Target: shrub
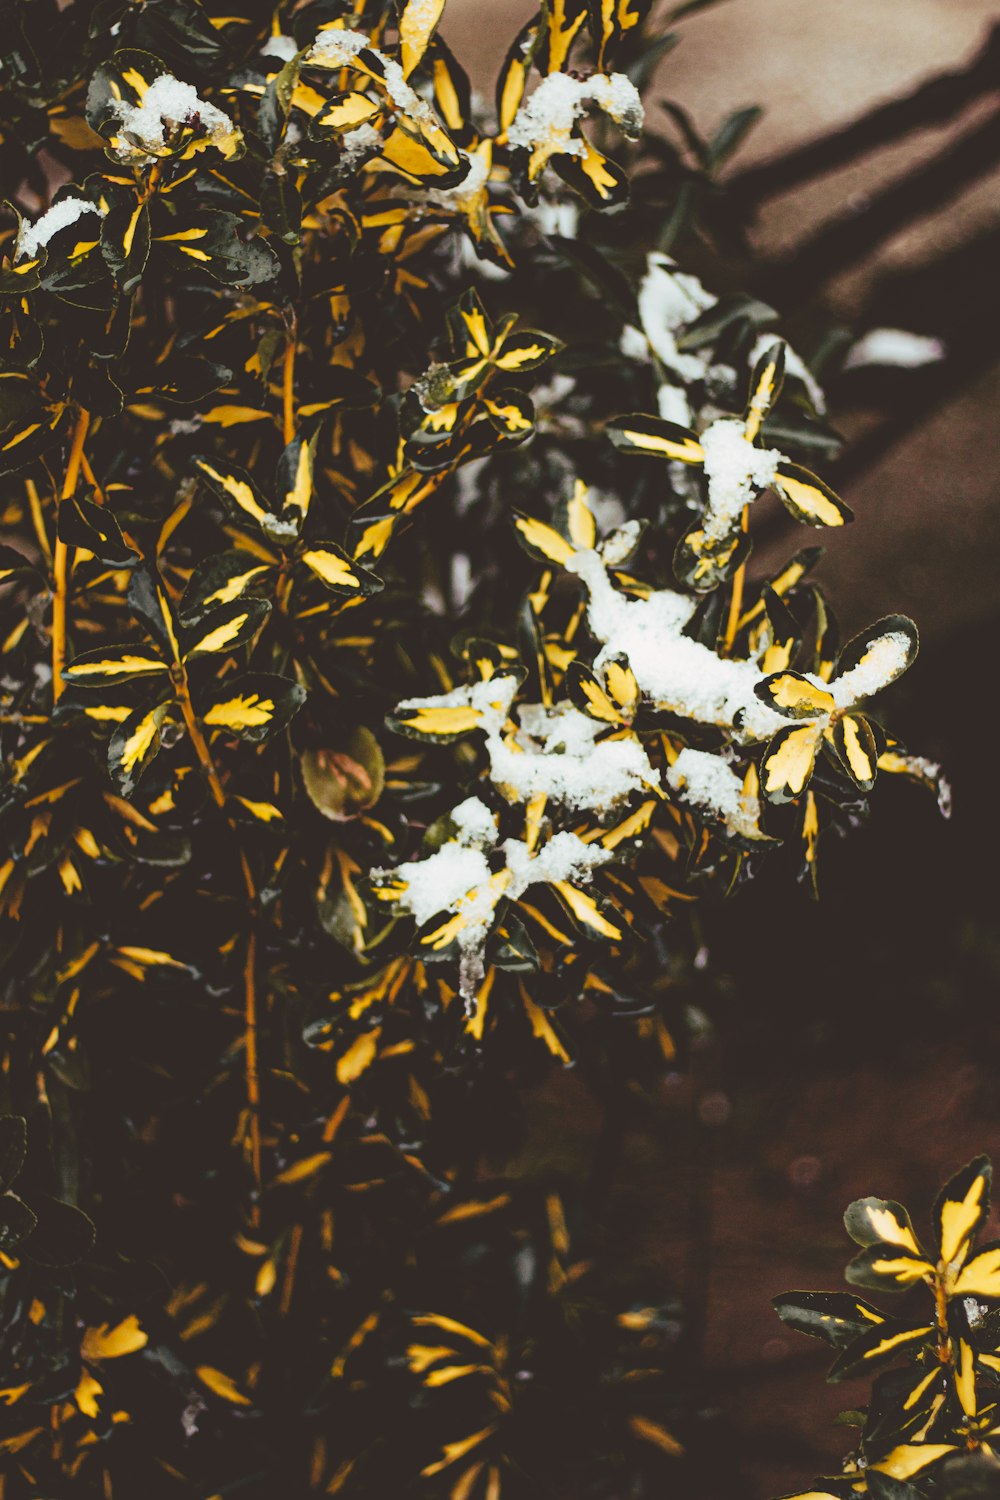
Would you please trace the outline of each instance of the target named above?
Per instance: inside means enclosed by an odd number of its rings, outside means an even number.
[[[3,169],[16,190],[1,282],[6,355],[0,375],[4,648],[0,893],[5,935],[4,1188],[12,1182],[27,1120],[26,1197],[3,1202],[4,1457],[9,1496],[217,1494],[652,1495],[698,1437],[675,1308],[659,1280],[601,1260],[601,1177],[515,1170],[523,1096],[557,1063],[577,1062],[600,1110],[659,1074],[687,1045],[696,899],[735,888],[784,840],[814,882],[821,836],[855,824],[879,771],[941,787],[939,772],[885,734],[866,705],[913,661],[914,625],[889,615],[841,649],[806,547],[768,581],[747,581],[751,513],[767,490],[808,526],[843,526],[849,509],[808,467],[837,450],[812,370],[777,337],[775,312],[736,292],[718,299],[668,257],[703,222],[722,234],[714,176],[754,119],[742,111],[705,142],[679,111],[680,147],[640,135],[642,87],[668,42],[636,2],[549,5],[513,39],[491,115],[436,32],[442,3],[321,0],[234,15],[216,0],[18,6],[6,46]],[[62,1256],[44,1253],[60,1218]]]
[[[838,1351],[827,1378],[833,1382],[878,1370],[867,1410],[844,1412],[842,1420],[860,1430],[856,1450],[845,1459],[842,1476],[817,1481],[809,1495],[843,1497],[868,1494],[879,1500],[911,1500],[920,1495],[996,1494],[1000,1477],[996,1391],[1000,1365],[1000,1244],[974,1245],[990,1211],[991,1162],[979,1156],[947,1182],[934,1204],[931,1238],[919,1240],[906,1210],[896,1202],[868,1196],[851,1204],[845,1213],[845,1228],[862,1249],[846,1270],[851,1285],[884,1293],[914,1292],[903,1316],[895,1316],[850,1293],[791,1292],[774,1300],[780,1318],[794,1329],[825,1341]]]

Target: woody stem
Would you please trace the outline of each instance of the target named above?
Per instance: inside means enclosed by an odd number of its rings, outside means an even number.
[[[726,655],[731,650],[742,611],[746,570],[745,560],[739,566],[735,574],[724,640],[724,648]],[[745,534],[748,529],[748,507],[744,505],[741,517],[741,528]]]
[[[53,555],[53,574],[54,582],[52,624],[52,659],[53,701],[57,702],[63,691],[63,672],[66,656],[67,601],[70,554],[67,545],[58,538],[58,507]],[[84,444],[90,421],[90,412],[82,408],[78,412],[59,503],[67,500],[74,494],[79,476]]]
[[[289,325],[283,364],[283,440],[286,446],[292,441],[295,434],[294,382],[297,335],[297,319],[293,313]]]
[[[252,871],[245,851],[240,847],[239,859],[250,910],[251,927],[248,935],[244,967],[244,1063],[251,1164],[258,1200],[262,1186],[261,1157],[260,1088],[258,1053],[258,1015],[256,978],[257,934],[253,924],[257,893]],[[205,775],[214,800],[220,809],[224,809],[226,798],[210,749],[195,716],[186,675],[182,667],[175,683],[175,689],[189,737]],[[256,1225],[259,1220],[259,1204],[255,1202],[251,1210],[251,1220]]]

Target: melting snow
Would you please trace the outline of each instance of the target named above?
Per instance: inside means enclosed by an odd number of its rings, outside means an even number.
[[[47,245],[56,233],[74,223],[84,215],[95,214],[104,217],[104,211],[89,200],[81,197],[67,197],[55,204],[33,223],[22,227],[15,252],[15,260],[34,257],[39,248]]]

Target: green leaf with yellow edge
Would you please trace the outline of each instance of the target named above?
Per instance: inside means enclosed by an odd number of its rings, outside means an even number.
[[[138,561],[138,553],[123,538],[120,526],[110,508],[79,496],[73,496],[60,502],[58,514],[58,538],[73,547],[88,549],[102,562],[115,567],[130,567]]]
[[[151,708],[139,708],[129,715],[115,730],[108,747],[108,766],[111,777],[120,795],[128,799],[132,796],[141,777],[160,749],[160,733],[169,705],[162,703]]]
[[[134,569],[129,580],[126,599],[129,611],[156,643],[168,661],[178,662],[180,658],[177,623],[173,603],[163,578],[154,566],[144,561]]]
[[[232,652],[249,643],[266,620],[271,608],[270,601],[248,596],[215,608],[203,618],[196,627],[189,627],[183,634],[183,657],[186,662],[206,655]]]
[[[912,1358],[916,1352],[936,1343],[937,1333],[934,1322],[909,1326],[887,1325],[869,1330],[841,1352],[828,1372],[827,1379],[832,1382],[854,1377],[867,1369],[873,1370],[900,1359]]]
[[[653,457],[690,464],[703,464],[704,450],[695,433],[673,422],[638,413],[617,417],[604,430],[617,450],[625,454]]]
[[[554,881],[552,886],[582,932],[589,936],[596,935],[605,940],[620,940],[624,935],[622,920],[616,913],[614,919],[604,911],[605,904],[592,894],[566,881]]]
[[[812,776],[822,736],[822,729],[811,723],[792,725],[779,731],[768,744],[761,762],[760,773],[761,788],[768,801],[778,804],[793,800],[804,791]]]
[[[288,545],[296,539],[301,528],[303,516],[294,507],[287,513],[278,514],[264,498],[247,471],[226,462],[217,462],[210,457],[195,458],[195,466],[218,496],[237,517],[248,517],[255,521],[269,540],[279,545]]]
[[[299,532],[308,515],[314,491],[314,481],[313,477],[316,435],[310,441],[297,436],[284,449],[278,461],[275,478],[275,491],[278,509],[282,518],[294,524]]]
[[[248,673],[214,685],[198,703],[199,715],[206,729],[238,737],[252,743],[262,743],[286,727],[305,701],[306,691],[298,683],[275,674],[261,673]]]
[[[932,1217],[940,1258],[947,1266],[965,1258],[972,1240],[979,1231],[989,1214],[992,1172],[991,1162],[987,1156],[983,1155],[975,1158],[951,1179],[939,1195],[934,1206]]]
[[[837,717],[824,733],[824,739],[836,762],[844,770],[860,791],[867,792],[874,786],[879,758],[884,745],[884,737],[875,722],[861,714],[845,714]]]
[[[467,705],[415,705],[411,708],[402,707],[395,713],[387,716],[386,722],[388,727],[395,732],[413,738],[426,740],[435,743],[447,743],[478,728],[483,722],[483,711]]]
[[[744,429],[747,440],[752,441],[757,437],[762,423],[777,401],[783,384],[785,365],[785,345],[778,340],[760,356],[751,375],[748,403],[744,417]]]
[[[769,676],[754,687],[755,695],[770,707],[791,719],[810,719],[831,714],[836,708],[836,700],[828,690],[812,682],[801,673],[791,670],[784,670]]]
[[[619,165],[593,146],[589,141],[581,137],[580,142],[582,148],[579,154],[559,153],[552,158],[552,165],[559,177],[591,207],[597,210],[612,208],[627,203],[630,189],[628,175]]]
[[[828,485],[807,469],[784,460],[779,465],[771,484],[772,488],[797,520],[816,527],[839,527],[854,519],[850,509]]]
[[[17,580],[26,579],[36,574],[36,568],[23,553],[12,547],[0,545],[0,585]]]
[[[850,1203],[844,1215],[844,1223],[848,1233],[855,1242],[864,1247],[882,1244],[893,1245],[918,1254],[922,1253],[907,1210],[897,1202],[876,1197],[866,1197]]]
[[[675,575],[680,582],[700,593],[708,593],[729,580],[741,565],[745,563],[751,550],[751,537],[738,526],[722,537],[709,536],[700,524],[696,524],[680,539],[674,552],[673,565]]]
[[[218,606],[236,601],[249,591],[262,589],[272,567],[276,567],[278,559],[272,564],[246,551],[231,551],[208,557],[196,566],[177,608],[182,625],[196,625]]]
[[[141,644],[123,644],[97,648],[76,657],[63,671],[66,679],[82,687],[99,689],[140,678],[153,677],[169,673],[168,664],[152,649]]]
[[[957,1297],[972,1296],[990,1299],[1000,1299],[1000,1244],[990,1244],[982,1247],[977,1254],[965,1262],[952,1287],[952,1294]]]
[[[935,1265],[924,1257],[899,1246],[877,1244],[866,1247],[849,1265],[845,1274],[850,1284],[877,1290],[901,1290],[932,1277]]]
[[[515,513],[514,525],[520,542],[529,554],[541,561],[565,568],[575,555],[575,547],[553,527],[528,515]]]
[[[369,596],[382,590],[384,586],[382,580],[351,558],[345,550],[337,544],[329,541],[318,541],[308,545],[299,555],[299,559],[322,584],[336,594]]]
[[[879,1309],[847,1292],[834,1293],[799,1291],[780,1295],[771,1301],[782,1322],[798,1332],[820,1339],[836,1348],[849,1348],[859,1337],[887,1324],[886,1316]]]
[[[835,674],[838,678],[858,668],[876,675],[880,691],[901,676],[915,660],[919,649],[919,638],[916,625],[907,615],[893,614],[884,617],[857,634],[843,647],[837,659]],[[900,653],[898,642],[901,637],[905,643]]]

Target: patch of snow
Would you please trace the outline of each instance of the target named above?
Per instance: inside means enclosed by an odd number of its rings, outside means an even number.
[[[650,359],[650,352],[648,340],[641,330],[631,323],[626,323],[623,328],[619,340],[619,349],[626,358],[633,361],[648,363]]]
[[[660,417],[685,427],[690,427],[693,416],[686,392],[681,386],[662,384],[657,389],[657,404]]]
[[[622,523],[614,527],[600,544],[597,549],[605,567],[616,567],[622,565],[631,557],[639,543],[642,532],[642,523],[634,519]]]
[[[699,439],[704,451],[704,469],[708,482],[709,500],[704,519],[704,531],[709,538],[718,539],[728,534],[745,506],[773,481],[779,464],[786,457],[778,450],[757,447],[746,438],[743,421],[733,418],[720,418],[711,424]]]
[[[947,354],[947,346],[939,339],[893,328],[876,328],[867,333],[851,347],[843,364],[844,370],[873,365],[906,368],[917,368],[942,360]]]
[[[452,188],[432,188],[421,190],[419,194],[421,200],[454,210],[461,210],[469,206],[486,184],[490,174],[490,165],[485,155],[479,152],[468,153],[460,150],[460,154],[469,165],[469,169],[465,178]]]
[[[420,98],[406,80],[399,63],[379,50],[366,33],[334,24],[320,30],[305,56],[305,63],[315,66],[335,68],[349,66],[360,51],[366,50],[373,54],[382,67],[384,85],[394,105],[413,119],[427,119],[433,114],[427,103]]]
[[[826,411],[826,400],[824,392],[812,372],[801,357],[786,342],[785,347],[785,369],[787,373],[799,379],[805,386],[811,402],[816,412],[821,414]],[[748,364],[751,370],[776,342],[774,333],[765,332],[760,334],[749,354]]]
[[[406,891],[399,896],[399,906],[412,915],[420,927],[439,913],[447,911],[463,915],[470,902],[475,902],[480,888],[488,883],[493,872],[483,849],[450,840],[434,853],[423,859],[403,863],[392,872],[374,871],[375,875],[388,875],[406,883]]]
[[[599,671],[606,661],[622,653],[626,657],[644,695],[659,708],[702,723],[736,731],[739,739],[747,742],[767,739],[789,722],[755,696],[754,688],[764,677],[753,661],[722,658],[709,647],[681,633],[695,609],[695,600],[670,590],[653,591],[646,599],[630,599],[613,587],[597,551],[579,550],[566,566],[581,578],[589,590],[588,621],[591,630],[603,646],[593,666]]]
[[[160,153],[168,139],[176,130],[197,118],[199,134],[216,144],[232,136],[235,128],[231,119],[225,112],[201,98],[194,87],[168,74],[162,74],[152,82],[137,106],[120,99],[113,104],[123,132],[137,148],[149,155]]]
[[[557,833],[532,855],[522,841],[510,839],[505,841],[502,847],[512,879],[508,894],[515,897],[523,893],[530,885],[570,880],[588,880],[593,870],[605,864],[613,857],[612,852],[595,843],[586,843],[572,832],[562,831]]]
[[[492,846],[496,842],[497,822],[495,814],[477,797],[471,796],[454,808],[449,815],[456,829],[456,840],[469,846],[480,847]]]
[[[525,802],[541,794],[570,809],[606,812],[633,792],[658,784],[658,777],[638,739],[596,739],[605,726],[568,703],[549,706],[527,704],[518,709],[519,728],[513,736],[489,735],[486,744],[491,766],[491,778],[511,801]]]
[[[374,48],[370,38],[366,33],[334,24],[320,30],[303,59],[307,63],[334,68],[348,65],[360,51]]]
[[[667,782],[681,797],[684,802],[701,811],[720,818],[732,832],[748,837],[760,837],[759,821],[761,808],[758,795],[744,792],[742,779],[722,756],[685,747],[665,775]]]
[[[578,79],[558,71],[543,78],[534,91],[521,105],[507,132],[507,141],[513,147],[532,151],[541,146],[568,154],[582,154],[582,142],[573,139],[572,132],[576,122],[590,104],[596,104],[629,135],[636,135],[641,130],[644,112],[641,99],[634,85],[624,74],[595,74],[585,79]]]
[[[839,708],[848,708],[876,694],[898,677],[906,667],[912,643],[905,633],[896,631],[874,638],[867,644],[865,659],[852,669],[837,677],[828,687]]]
[[[533,885],[565,881],[589,881],[594,870],[614,858],[612,852],[594,844],[587,844],[572,832],[560,831],[533,853],[523,841],[508,838],[501,847],[504,865],[495,871],[483,847],[471,845],[474,837],[494,848],[497,828],[484,804],[471,797],[449,815],[468,832],[464,841],[450,841],[426,858],[404,863],[394,869],[372,871],[375,878],[404,886],[395,899],[396,910],[411,914],[420,927],[441,913],[449,912],[463,918],[456,939],[460,952],[460,992],[467,1003],[473,1000],[484,975],[484,946],[501,898],[515,900]],[[490,818],[491,831],[487,833],[482,812]]]
[[[340,142],[341,153],[338,162],[338,167],[342,170],[351,170],[360,165],[381,147],[382,141],[378,130],[368,122],[364,122],[342,135]]]
[[[511,802],[526,802],[540,794],[567,808],[603,812],[612,808],[633,792],[658,783],[657,775],[638,739],[596,739],[605,726],[566,702],[550,707],[537,704],[520,705],[517,724],[507,723],[517,684],[513,677],[498,676],[488,681],[457,688],[446,694],[403,701],[396,712],[425,707],[470,706],[480,710],[492,781]]]
[[[717,299],[705,289],[696,277],[678,271],[673,261],[661,253],[653,252],[647,258],[647,269],[640,283],[638,301],[642,329],[649,346],[664,365],[688,382],[704,378],[711,362],[709,351],[681,352],[677,346],[677,337],[683,329],[716,304]]]
[[[277,34],[269,37],[260,50],[261,55],[268,57],[276,57],[285,63],[296,55],[299,49],[293,37],[282,34]]]
[[[48,244],[55,234],[79,220],[83,215],[94,214],[104,218],[104,211],[88,199],[81,197],[66,197],[51,207],[32,224],[23,226],[15,248],[14,261],[34,257],[40,248]]]
[[[523,205],[521,212],[521,217],[535,223],[543,235],[555,235],[571,239],[576,238],[579,225],[579,208],[576,202],[568,200],[541,199],[534,205]]]

